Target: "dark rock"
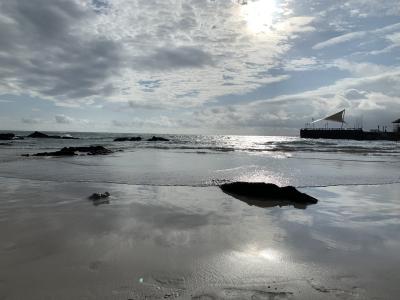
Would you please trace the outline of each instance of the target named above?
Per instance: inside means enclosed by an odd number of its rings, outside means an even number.
[[[104,192],[106,193],[94,193],[88,198],[91,200],[98,200],[100,199],[107,198],[111,195],[110,194],[109,192]]]
[[[296,208],[304,209],[307,205],[316,204],[318,200],[304,193],[302,193],[292,186],[280,187],[274,184],[266,183],[234,182],[220,185],[220,188],[226,193],[250,205],[253,205],[261,207],[283,206],[292,205]]]
[[[16,134],[10,133],[6,133],[4,134],[0,134],[0,140],[10,140],[14,139],[15,135]]]
[[[104,192],[106,193],[93,193],[88,199],[93,201],[93,205],[97,206],[103,204],[108,204],[111,202],[109,201],[110,193],[108,192]]]
[[[104,146],[88,146],[86,147],[65,147],[58,151],[52,152],[44,152],[31,155],[34,156],[73,156],[78,154],[75,152],[82,152],[87,154],[88,155],[104,155],[112,153],[112,151],[103,147]],[[25,156],[27,155],[22,155]]]
[[[50,138],[50,136],[46,134],[36,131],[35,132],[29,135],[28,136],[28,137],[33,138]]]
[[[75,137],[70,136],[66,136],[50,135],[45,134],[41,132],[35,131],[35,132],[29,135],[28,136],[28,137],[33,138],[45,138],[62,139],[80,139]]]
[[[169,141],[169,139],[165,139],[167,138],[153,136],[153,137],[147,140],[148,141]]]
[[[115,138],[114,141],[120,142],[125,141],[140,141],[143,139],[140,137],[117,137],[119,138]]]
[[[114,141],[118,142],[129,141],[129,138],[127,137],[118,137],[120,138],[115,138]]]

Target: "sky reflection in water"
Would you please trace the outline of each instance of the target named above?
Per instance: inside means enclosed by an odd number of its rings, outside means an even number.
[[[38,271],[49,272],[55,262],[62,271],[54,275],[54,287],[47,287],[46,278],[36,281],[37,287],[43,285],[43,293],[52,290],[55,294],[61,282],[81,286],[78,278],[83,277],[89,287],[101,282],[105,290],[112,290],[127,281],[130,289],[143,290],[165,285],[159,283],[159,277],[169,278],[168,288],[182,293],[199,293],[200,288],[216,287],[226,293],[226,287],[244,288],[254,290],[274,285],[278,292],[289,292],[301,297],[321,296],[318,288],[324,287],[334,299],[337,291],[348,296],[399,293],[396,282],[400,279],[395,270],[399,265],[400,236],[399,203],[395,199],[399,192],[399,185],[352,187],[310,188],[301,190],[319,199],[319,203],[304,210],[297,210],[290,207],[261,208],[249,205],[222,193],[217,187],[206,188],[184,187],[154,187],[119,185],[110,185],[108,190],[111,194],[110,205],[95,207],[84,197],[93,191],[105,189],[102,185],[90,184],[49,183],[45,186],[32,181],[6,179],[1,183],[0,230],[2,238],[0,278],[9,283],[19,277],[23,281]],[[10,294],[18,295],[17,289],[10,286]],[[31,206],[26,208],[28,198]],[[96,280],[91,278],[96,271]],[[33,193],[39,197],[31,199]],[[144,283],[137,283],[140,277]]]

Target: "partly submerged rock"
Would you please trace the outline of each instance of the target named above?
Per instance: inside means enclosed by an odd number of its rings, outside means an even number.
[[[110,197],[110,193],[106,191],[105,193],[94,193],[88,198],[91,200],[97,200],[106,198]]]
[[[308,195],[297,190],[295,187],[291,186],[280,187],[274,184],[257,182],[235,182],[231,183],[226,183],[219,186],[226,193],[250,205],[253,205],[261,207],[265,207],[282,206],[293,205],[294,207],[304,209],[307,205],[316,204],[318,200]]]
[[[27,136],[29,137],[32,138],[50,138],[50,136],[41,132],[36,131],[31,134]]]
[[[169,141],[169,139],[165,139],[167,138],[153,136],[153,137],[147,140],[148,141]]]
[[[87,153],[85,154],[89,155],[104,155],[112,153],[112,151],[103,147],[104,146],[86,146],[82,147],[65,147],[58,151],[52,152],[44,152],[31,155],[34,156],[72,156],[77,155],[77,152]],[[23,156],[30,156],[25,154],[24,154]]]
[[[62,139],[78,139],[80,138],[73,137],[69,135],[60,136],[56,135],[48,135],[44,133],[36,131],[35,132],[29,135],[28,136],[28,137],[33,138],[45,138]]]
[[[93,201],[93,205],[97,206],[98,205],[105,204],[109,204],[110,202],[109,200],[110,194],[109,192],[106,192],[102,193],[93,193],[88,199]]]
[[[118,142],[129,141],[140,141],[143,139],[140,137],[117,137],[119,138],[115,138],[114,141]]]
[[[0,134],[0,140],[10,140],[14,139],[15,135],[16,134],[10,133],[3,133],[5,134]]]

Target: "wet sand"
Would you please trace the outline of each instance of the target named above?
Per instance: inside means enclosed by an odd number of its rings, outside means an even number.
[[[400,291],[400,216],[400,185],[344,186],[300,189],[319,199],[319,203],[302,210],[291,207],[261,208],[249,205],[224,193],[217,187],[154,186],[88,183],[60,183],[44,181],[0,178],[0,299],[396,299]],[[87,198],[92,192],[111,192],[110,204],[95,206]]]

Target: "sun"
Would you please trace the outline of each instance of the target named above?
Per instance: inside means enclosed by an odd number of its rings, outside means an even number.
[[[255,0],[251,1],[248,1],[244,4],[241,5],[241,14],[246,22],[248,30],[253,33],[259,33],[268,31],[269,27],[273,22],[274,15],[277,11],[277,6],[275,0]]]

